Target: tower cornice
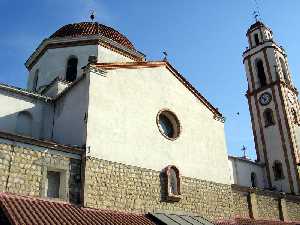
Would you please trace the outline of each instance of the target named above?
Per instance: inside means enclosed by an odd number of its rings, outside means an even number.
[[[278,81],[271,82],[271,83],[259,88],[255,90],[250,92],[251,91],[247,90],[246,95],[246,97],[249,97],[254,95],[258,93],[268,89],[272,87],[273,86],[277,85],[281,86],[286,87],[296,95],[298,96],[299,93],[297,89],[291,85],[281,80],[276,80]]]
[[[266,41],[264,42],[258,46],[254,48],[250,48],[243,52],[243,63],[250,57],[260,52],[265,49],[271,48],[275,49],[281,53],[285,55],[286,54],[283,48],[279,46],[273,41]]]

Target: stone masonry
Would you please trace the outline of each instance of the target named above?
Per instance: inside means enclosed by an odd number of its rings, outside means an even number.
[[[65,171],[68,176],[68,183],[67,200],[79,204],[80,188],[81,183],[80,178],[81,167],[80,169],[80,160],[72,159],[67,157],[62,154],[52,154],[47,151],[40,151],[22,147],[16,144],[6,144],[2,143],[0,146],[0,191],[32,196],[43,196],[44,182],[45,175],[44,173],[46,168],[56,168]]]
[[[87,207],[104,208],[116,210],[147,213],[156,211],[193,213],[211,220],[226,219],[236,217],[251,217],[259,219],[278,219],[290,221],[300,221],[300,197],[267,191],[252,189],[221,184],[185,177],[181,177],[181,188],[182,196],[179,202],[168,202],[165,197],[165,188],[166,182],[161,172],[122,164],[88,157],[84,160],[85,168],[83,176],[81,174],[81,158],[73,158],[59,150],[53,151],[38,147],[19,144],[13,142],[13,144],[0,143],[0,191],[32,196],[43,197],[45,173],[48,169],[57,169],[66,172],[68,194],[64,200],[83,205]],[[84,183],[83,202],[81,202],[81,187]]]
[[[167,211],[172,212],[184,212],[197,214],[209,219],[231,218],[233,208],[231,187],[229,185],[217,184],[210,182],[184,177],[181,178],[182,199],[177,203],[165,201],[163,187],[165,183],[161,176],[160,172],[126,165],[92,158],[87,158],[86,163],[86,167],[85,202],[85,206],[90,207],[139,212]]]

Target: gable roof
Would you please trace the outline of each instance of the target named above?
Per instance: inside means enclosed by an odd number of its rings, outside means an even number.
[[[0,193],[0,224],[20,225],[27,224],[33,225],[54,224],[75,225],[76,224],[87,225],[96,225],[100,224],[107,225],[214,225],[200,216],[196,216],[181,214],[154,213],[142,214],[109,210],[86,208],[74,205],[69,203],[31,197],[20,196],[6,193]]]
[[[218,118],[223,121],[224,119],[221,113],[199,92],[198,92],[196,88],[192,86],[192,84],[188,82],[188,80],[183,76],[167,61],[149,61],[145,62],[129,62],[107,63],[100,63],[92,64],[99,68],[106,70],[110,70],[122,68],[127,69],[147,68],[162,67],[166,67],[183,85],[201,102],[214,114],[216,118]]]
[[[0,221],[8,221],[12,225],[30,224],[31,225],[53,224],[78,225],[76,224],[87,225],[95,225],[99,224],[112,225],[155,225],[155,223],[144,214],[140,214],[121,212],[109,210],[100,210],[81,207],[67,203],[36,198],[19,196],[3,193],[0,196]]]

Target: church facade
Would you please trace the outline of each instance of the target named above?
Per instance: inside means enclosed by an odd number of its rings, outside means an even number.
[[[180,212],[199,215],[212,221],[241,217],[257,219],[274,219],[288,221],[300,221],[298,126],[299,107],[298,93],[292,82],[284,50],[273,41],[272,31],[259,21],[248,29],[249,48],[243,54],[249,88],[247,93],[258,160],[254,162],[244,158],[227,156],[224,128],[224,116],[198,92],[167,60],[157,61],[148,61],[125,36],[112,28],[95,22],[84,22],[64,26],[42,42],[25,63],[29,72],[27,90],[0,84],[0,103],[5,106],[0,111],[0,180],[0,191],[16,194],[69,202],[86,207],[143,213],[160,211],[172,213]]]

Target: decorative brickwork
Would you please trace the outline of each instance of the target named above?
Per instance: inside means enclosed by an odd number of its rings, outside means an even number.
[[[35,150],[15,145],[0,144],[0,191],[32,196],[43,196],[44,186],[45,168],[50,168],[54,169],[65,170],[68,175],[69,187],[66,195],[71,202],[78,203],[80,194],[80,160],[72,159],[61,154],[51,154],[45,150],[43,151]]]
[[[163,189],[166,184],[160,173],[156,171],[130,166],[92,158],[86,159],[86,167],[85,206],[89,207],[106,208],[117,210],[123,210],[137,212],[168,211],[179,211],[198,214],[210,219],[230,218],[232,214],[232,196],[231,187],[228,185],[219,184],[185,177],[181,177],[181,187],[182,197],[179,202],[166,202]]]

